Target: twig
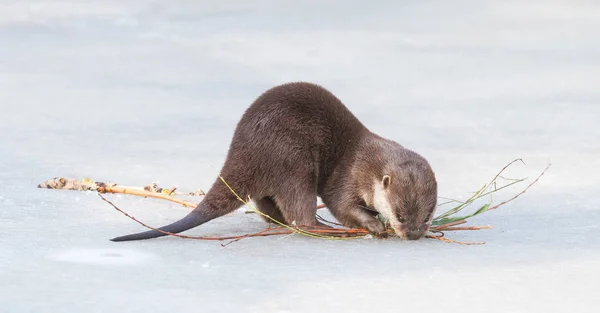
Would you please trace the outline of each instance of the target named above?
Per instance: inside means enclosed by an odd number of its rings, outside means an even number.
[[[203,196],[206,194],[200,188],[193,192],[176,192],[176,187],[168,189],[159,187],[156,183],[141,187],[126,186],[108,182],[95,181],[88,178],[80,179],[76,179],[60,177],[56,177],[45,181],[37,185],[38,188],[62,190],[91,191],[96,191],[102,187],[117,187],[124,188],[128,190],[136,190],[145,191],[154,194],[180,195],[189,196]]]
[[[517,198],[523,194],[541,178],[551,166],[551,164],[548,164],[547,166],[537,178],[532,182],[523,190],[513,197],[498,204],[489,208],[488,211],[496,209],[501,206],[512,201]]]
[[[271,230],[270,228],[266,228],[266,229],[257,233],[252,234],[248,235],[239,236],[239,238],[234,239],[224,244],[221,244],[222,247],[225,247],[229,245],[242,239],[251,237],[251,235],[258,236],[265,235],[266,237],[266,233]],[[269,235],[282,234],[280,233],[272,233]],[[283,234],[287,233],[291,233],[291,231],[287,231]]]
[[[157,193],[149,191],[143,190],[133,189],[129,189],[125,187],[115,186],[99,186],[96,190],[100,193],[116,193],[133,195],[137,196],[148,197],[166,200],[180,204],[186,207],[195,208],[198,204],[177,198],[165,193]]]
[[[494,181],[499,177],[500,177],[503,172],[509,167],[513,164],[519,161],[524,165],[525,165],[525,163],[521,158],[517,158],[506,165],[501,169],[491,181],[493,182]]]
[[[324,218],[317,213],[316,215],[317,219],[323,222],[325,222],[333,225],[340,226],[345,226],[341,224],[336,222],[330,221]]]

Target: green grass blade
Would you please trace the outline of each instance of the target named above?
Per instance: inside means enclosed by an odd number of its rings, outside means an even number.
[[[487,203],[481,207],[476,211],[473,213],[463,216],[457,216],[442,218],[437,218],[432,221],[432,226],[442,225],[445,224],[461,220],[464,220],[483,213],[487,211],[490,207],[492,203]]]

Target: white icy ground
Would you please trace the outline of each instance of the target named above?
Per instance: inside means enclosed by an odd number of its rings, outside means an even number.
[[[143,1],[39,1],[3,0],[0,9],[0,312],[434,312],[597,312],[600,272],[600,91],[600,4],[593,1],[400,1],[305,1],[292,7],[292,1]],[[142,185],[154,181],[185,190],[210,187],[224,159],[233,129],[244,109],[264,90],[281,82],[309,80],[328,87],[371,129],[427,156],[436,172],[442,196],[459,198],[477,189],[508,161],[521,156],[528,164],[515,166],[507,176],[535,177],[550,161],[554,166],[526,195],[501,209],[473,219],[471,225],[494,225],[492,230],[446,234],[455,240],[488,242],[481,246],[463,246],[430,240],[411,242],[384,240],[327,241],[294,236],[246,239],[223,248],[218,243],[171,238],[114,244],[107,239],[143,229],[91,194],[36,189],[36,184],[55,176],[109,180],[129,185]],[[184,216],[188,210],[163,201],[113,195],[108,197],[142,220],[157,227]],[[264,225],[257,216],[237,212],[193,230],[189,234],[222,235],[260,230]],[[512,195],[518,188],[501,195],[501,200]]]

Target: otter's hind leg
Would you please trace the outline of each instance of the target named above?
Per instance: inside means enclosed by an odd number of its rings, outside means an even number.
[[[274,201],[272,197],[263,197],[255,202],[257,209],[262,213],[269,216],[276,221],[283,224],[287,224],[286,220]],[[274,223],[272,220],[261,215],[264,220],[269,223]]]
[[[284,218],[289,224],[294,223],[298,226],[317,226],[322,224],[316,220],[317,200],[316,192],[313,192],[296,190],[296,192],[290,192],[274,197],[274,200],[278,207]]]

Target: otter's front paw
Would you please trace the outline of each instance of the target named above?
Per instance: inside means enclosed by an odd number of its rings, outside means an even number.
[[[363,227],[367,229],[369,233],[378,238],[387,238],[387,232],[385,226],[378,220],[371,220],[365,223],[364,223]]]

